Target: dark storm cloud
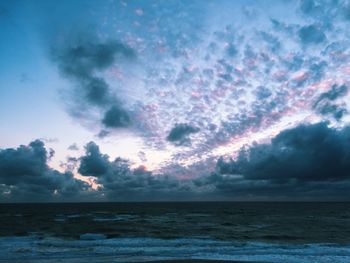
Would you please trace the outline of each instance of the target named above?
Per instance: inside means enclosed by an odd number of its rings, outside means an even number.
[[[1,150],[0,155],[0,171],[1,178],[3,183],[10,184],[17,182],[18,178],[26,176],[30,176],[30,177],[43,174],[46,169],[46,164],[47,154],[43,141],[37,140],[30,143],[29,146],[21,146],[17,149],[9,149]]]
[[[184,183],[172,176],[164,175],[154,175],[141,166],[132,170],[129,161],[118,157],[113,161],[109,161],[109,156],[101,153],[98,146],[94,142],[90,142],[85,146],[86,154],[80,158],[80,166],[78,170],[81,175],[88,176],[94,176],[98,179],[95,181],[103,187],[98,190],[102,193],[106,195],[109,200],[163,200],[169,200],[173,197],[178,198],[183,194],[191,195],[190,184]]]
[[[80,166],[78,171],[81,175],[88,176],[93,176],[98,177],[104,175],[107,171],[109,167],[108,155],[104,155],[100,153],[99,147],[93,142],[89,142],[85,147],[86,155],[80,158]]]
[[[193,181],[195,185],[204,189],[215,189],[207,192],[207,195],[215,196],[218,200],[239,200],[282,201],[308,201],[312,200],[319,201],[344,200],[349,200],[350,181],[342,181],[330,183],[326,181],[311,182],[305,183],[293,183],[279,184],[264,180],[258,180],[246,179],[228,174],[212,173],[210,176],[199,178]]]
[[[96,70],[102,70],[107,68],[115,62],[117,58],[135,58],[136,55],[133,49],[119,42],[110,40],[108,41],[99,43],[99,41],[96,37],[91,39],[87,36],[84,36],[84,38],[75,40],[72,44],[61,47],[53,47],[53,56],[63,73],[70,77],[73,77],[80,80],[89,79]]]
[[[277,183],[284,183],[292,181],[304,182],[315,181],[336,181],[350,179],[350,129],[346,128],[342,130],[338,130],[328,127],[326,123],[320,123],[311,125],[302,125],[292,129],[284,131],[271,140],[271,144],[258,144],[246,149],[242,149],[238,156],[237,160],[226,163],[222,161],[218,161],[218,168],[221,173],[242,174],[246,179],[252,179],[267,180]]]
[[[56,44],[52,49],[52,58],[57,63],[60,70],[66,77],[75,82],[78,86],[73,88],[69,93],[72,100],[70,107],[74,108],[73,112],[82,112],[84,107],[92,108],[96,108],[103,112],[104,116],[98,121],[107,127],[114,128],[125,127],[131,124],[131,120],[129,112],[120,105],[118,107],[114,106],[119,100],[117,96],[111,91],[109,86],[105,79],[98,75],[105,70],[112,66],[117,62],[132,60],[136,58],[136,54],[134,50],[126,45],[120,42],[112,40],[101,41],[96,37],[85,35],[78,34],[73,40],[68,40],[62,44]]]
[[[320,26],[314,25],[310,25],[308,26],[303,26],[298,32],[299,37],[303,44],[315,44],[320,43],[326,40],[326,37]]]
[[[273,196],[284,199],[292,198],[305,199],[315,198],[324,200],[331,199],[349,199],[350,173],[350,127],[339,130],[328,127],[326,123],[317,123],[319,124],[301,125],[292,129],[283,131],[274,138],[270,144],[256,144],[248,148],[243,148],[236,159],[225,162],[221,157],[217,163],[217,172],[196,181],[197,185],[213,185],[217,191],[233,196],[250,196],[271,198]]]
[[[325,116],[329,115],[333,117],[334,119],[339,120],[347,113],[345,106],[340,105],[336,102],[337,100],[338,99],[347,95],[348,89],[349,88],[345,85],[340,85],[334,84],[329,91],[325,92],[320,95],[316,101],[313,106],[313,109],[320,114]]]
[[[281,132],[268,144],[255,144],[248,148],[242,148],[236,160],[225,161],[221,157],[217,162],[217,170],[208,175],[202,174],[200,176],[192,177],[184,172],[186,168],[177,167],[182,171],[175,176],[163,174],[156,175],[148,171],[143,167],[133,168],[128,160],[120,158],[110,161],[108,156],[100,152],[98,146],[91,141],[86,147],[86,154],[80,158],[80,163],[79,171],[82,175],[95,176],[97,183],[101,185],[99,192],[105,195],[108,200],[192,200],[198,198],[202,200],[217,199],[222,200],[349,200],[350,174],[350,127],[339,130],[328,127],[325,122],[311,125],[301,125],[295,128]],[[178,179],[182,177],[186,179]]]
[[[178,123],[180,124],[175,124],[175,125],[170,131],[166,139],[171,142],[175,143],[178,145],[182,145],[188,142],[189,138],[187,137],[191,134],[199,132],[199,128],[193,126],[189,124],[183,123]]]
[[[106,127],[116,128],[123,127],[127,127],[131,124],[131,120],[129,115],[128,112],[116,105],[114,105],[107,111],[106,111],[103,119],[102,122]]]
[[[175,175],[157,174],[147,171],[145,167],[132,168],[131,163],[127,160],[118,157],[111,161],[108,155],[102,153],[96,143],[90,142],[85,147],[85,154],[79,158],[69,157],[64,168],[72,167],[63,173],[48,167],[47,163],[49,154],[41,140],[32,141],[27,147],[23,145],[15,149],[6,149],[0,150],[0,182],[1,200],[10,201],[91,200],[117,200],[121,201],[142,200],[265,200],[345,200],[350,198],[349,192],[350,182],[350,128],[336,129],[328,127],[326,123],[303,125],[281,132],[268,144],[254,144],[249,148],[242,148],[235,160],[225,161],[222,157],[216,162],[217,170],[208,175],[202,174],[193,177],[192,173],[187,174],[185,168],[178,167],[179,172]],[[95,191],[91,191],[87,184],[74,178],[70,171],[77,169],[82,176],[94,176],[99,188]]]
[[[85,190],[89,187],[83,182],[74,178],[71,172],[62,173],[48,167],[47,162],[50,155],[45,148],[43,141],[37,140],[32,142],[27,146],[22,145],[18,148],[0,149],[0,185],[2,185],[1,199],[12,201],[35,201],[62,200],[65,198],[77,198],[81,192]]]
[[[102,78],[97,78],[95,77],[90,79],[84,83],[86,99],[89,103],[100,106],[103,106],[109,103],[110,97],[108,85]]]

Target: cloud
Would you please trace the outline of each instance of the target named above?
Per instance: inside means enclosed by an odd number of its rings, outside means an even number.
[[[77,38],[70,40],[65,38],[65,44],[53,47],[52,54],[54,59],[58,64],[61,71],[69,77],[79,80],[89,80],[92,75],[98,70],[103,70],[111,66],[117,59],[128,58],[135,58],[136,55],[133,49],[124,44],[114,40],[110,40],[103,42],[96,37],[78,34]]]
[[[326,40],[326,37],[320,26],[314,25],[310,25],[308,26],[303,26],[303,27],[299,29],[298,33],[299,37],[303,44],[315,44],[320,43]]]
[[[348,1],[344,1],[341,10],[343,13],[344,18],[349,21],[350,19],[350,3]]]
[[[71,172],[75,171],[79,163],[79,159],[75,157],[67,156],[66,161],[67,162],[61,162],[60,165],[61,168],[65,169],[65,171],[71,171]]]
[[[112,16],[106,24],[116,23],[125,29],[116,32],[99,28],[104,38],[79,33],[74,37],[63,37],[65,43],[56,45],[60,56],[55,59],[64,75],[79,86],[74,88],[71,112],[84,124],[98,124],[100,138],[115,135],[113,129],[129,127],[151,147],[160,148],[165,146],[168,141],[178,146],[195,146],[189,155],[198,154],[197,149],[206,149],[210,152],[215,148],[249,132],[257,132],[301,113],[312,111],[312,105],[307,101],[316,96],[320,89],[314,88],[334,74],[340,79],[344,78],[342,70],[348,63],[346,37],[346,24],[335,16],[335,1],[291,1],[277,3],[275,11],[265,13],[261,5],[251,6],[265,23],[256,23],[244,15],[232,24],[227,21],[213,24],[207,30],[207,13],[197,11],[207,10],[207,4],[191,6],[179,4],[172,5],[178,12],[169,17],[167,4],[154,6],[146,5],[142,8],[144,15],[135,21],[134,10],[131,6],[123,7],[124,16]],[[189,134],[178,140],[166,140],[175,123],[195,124],[201,131],[199,135]],[[340,118],[346,112],[328,104],[323,110],[325,118]],[[244,3],[228,3],[217,8],[222,16],[231,9],[242,10]],[[164,18],[154,29],[151,13]],[[329,43],[326,39],[339,44],[337,50],[326,50]],[[338,28],[331,32],[326,20]],[[201,21],[194,26],[188,26],[192,20]],[[117,37],[118,42],[107,37],[111,34]],[[215,132],[208,130],[209,126],[216,126]],[[183,151],[184,147],[178,147],[177,151]],[[337,9],[344,4],[339,2]],[[284,16],[284,12],[292,15]],[[306,49],[310,45],[313,50]]]
[[[348,92],[348,88],[345,84],[340,85],[334,84],[329,91],[322,93],[317,99],[313,106],[313,109],[318,113],[325,116],[329,115],[331,116],[338,121],[347,113],[347,110],[344,105],[337,103],[337,99],[344,97]]]
[[[105,195],[108,200],[345,200],[349,198],[348,191],[350,184],[350,128],[348,127],[340,130],[328,127],[327,123],[318,123],[298,126],[280,133],[268,144],[255,144],[248,148],[242,148],[236,160],[225,161],[222,157],[217,162],[215,171],[191,177],[191,173],[185,175],[186,168],[178,166],[178,171],[183,170],[177,176],[162,174],[154,174],[143,167],[131,168],[130,161],[120,158],[110,161],[108,156],[101,153],[97,145],[91,141],[86,147],[86,154],[81,157],[81,165],[79,169],[85,175],[93,175],[97,178],[96,182],[102,186],[99,191]]]
[[[172,174],[154,174],[142,166],[133,169],[130,161],[118,157],[113,160],[106,154],[101,153],[99,146],[94,142],[89,142],[85,147],[85,154],[79,158],[68,158],[66,166],[67,171],[62,173],[49,167],[47,163],[49,154],[43,142],[39,140],[33,141],[27,146],[22,145],[17,148],[0,149],[0,192],[1,200],[7,201],[104,200],[114,201],[189,200],[345,200],[349,198],[348,192],[350,185],[350,128],[337,129],[328,127],[327,123],[301,125],[291,129],[283,131],[266,144],[254,144],[250,147],[243,147],[235,160],[225,161],[222,157],[217,161],[215,170],[210,173],[204,163],[194,169],[204,168],[201,173],[195,176],[185,167],[178,166],[176,176]],[[74,178],[71,171],[77,169],[82,176],[93,176],[99,188],[93,192],[87,184]]]
[[[147,157],[145,153],[146,152],[140,151],[138,153],[138,157],[142,162],[146,162],[147,161]]]
[[[190,189],[190,183],[182,182],[173,176],[165,175],[155,175],[148,171],[142,166],[132,169],[129,161],[118,157],[112,161],[109,160],[109,156],[101,153],[98,146],[93,142],[89,142],[85,148],[85,155],[80,158],[80,165],[78,171],[82,176],[92,176],[96,177],[96,182],[102,186],[99,190],[102,193],[107,196],[108,200],[170,200],[173,198],[183,198],[183,193],[186,196],[194,195]]]
[[[309,0],[302,0],[299,7],[302,13],[307,16],[319,21],[319,22],[324,24],[324,25],[332,27],[332,23],[336,20],[341,19],[349,20],[350,16],[349,15],[349,3],[347,0],[343,1],[331,1]]]
[[[267,98],[271,96],[272,94],[272,92],[267,88],[263,86],[258,86],[260,87],[257,87],[256,91],[256,95],[257,99],[262,100]]]
[[[213,173],[209,176],[199,178],[195,180],[195,185],[207,191],[205,196],[210,196],[209,200],[215,198],[215,200],[231,200],[245,201],[249,200],[256,201],[316,201],[349,200],[349,196],[348,192],[350,185],[350,181],[342,181],[329,183],[325,181],[302,183],[277,184],[264,180],[256,180],[246,179],[236,176],[228,174]]]
[[[25,201],[64,200],[66,199],[73,200],[81,197],[81,193],[89,188],[88,184],[74,178],[71,172],[66,172],[62,173],[49,167],[47,163],[50,153],[48,153],[43,142],[39,140],[35,140],[27,146],[22,145],[17,148],[0,149],[0,183],[1,187],[0,198],[7,201]]]
[[[86,155],[80,158],[80,166],[78,171],[81,175],[88,176],[93,176],[97,177],[101,176],[105,174],[109,168],[109,159],[108,155],[104,155],[100,153],[99,147],[93,142],[89,142],[85,147]]]
[[[332,117],[336,120],[338,121],[342,119],[344,115],[348,113],[347,109],[341,106],[329,103],[330,102],[325,102],[318,104],[318,106],[316,108],[318,113],[324,116],[330,115]]]
[[[94,77],[88,80],[84,83],[86,100],[90,103],[94,105],[102,106],[108,104],[110,101],[110,96],[109,92],[108,85],[103,79]]]
[[[108,136],[110,133],[109,131],[103,129],[103,130],[100,131],[96,136],[101,139],[102,139]]]
[[[319,61],[321,62],[316,62],[310,65],[309,70],[309,78],[314,82],[320,81],[323,78],[328,65],[327,62],[323,61]]]
[[[346,95],[348,91],[348,87],[345,85],[340,85],[334,84],[329,91],[322,93],[319,97],[316,103],[317,104],[321,101],[327,99],[325,100],[333,101],[337,99]]]
[[[183,145],[189,142],[188,136],[191,134],[199,132],[199,128],[193,126],[189,124],[183,123],[178,123],[180,124],[175,124],[175,125],[170,131],[166,139],[171,142],[176,143],[176,145]]]
[[[269,46],[272,52],[276,52],[279,51],[282,45],[281,41],[277,38],[271,34],[266,32],[261,32],[260,34],[262,38]]]
[[[68,150],[74,151],[78,151],[79,149],[78,145],[75,143],[71,144],[68,148]]]
[[[45,143],[58,143],[59,141],[59,139],[57,138],[39,138],[39,140],[44,142]]]
[[[249,179],[260,179],[283,183],[293,180],[300,181],[333,181],[349,179],[350,171],[350,129],[346,128],[342,130],[338,130],[328,127],[326,123],[320,123],[311,125],[301,125],[295,128],[288,130],[282,132],[272,139],[271,144],[259,144],[247,149],[242,149],[236,161],[233,161],[228,164],[221,161],[218,162],[218,167],[221,172],[228,172],[234,174],[240,174]]]
[[[103,72],[111,67],[116,63],[126,61],[133,61],[136,57],[136,52],[128,46],[120,42],[113,40],[109,40],[101,41],[98,37],[87,34],[81,34],[77,33],[75,37],[67,37],[64,43],[55,44],[52,48],[51,56],[53,60],[58,66],[61,73],[66,77],[73,82],[74,86],[68,91],[70,101],[68,106],[73,116],[85,116],[84,118],[89,120],[96,119],[96,114],[90,113],[96,110],[102,114],[97,119],[98,122],[108,128],[116,128],[128,126],[131,122],[131,118],[129,113],[119,102],[118,94],[112,91],[109,85],[103,76]]]
[[[242,148],[236,160],[225,161],[221,158],[217,163],[217,172],[198,182],[202,184],[212,184],[219,191],[235,194],[248,194],[243,191],[248,191],[253,195],[257,196],[261,194],[268,197],[279,196],[286,198],[310,198],[314,197],[323,199],[340,198],[350,198],[343,189],[350,185],[350,128],[348,127],[340,130],[328,127],[326,123],[299,125],[292,129],[283,131],[279,134],[268,144],[256,144],[248,148]]]
[[[106,112],[102,121],[102,122],[106,127],[111,128],[127,127],[131,124],[131,120],[128,112],[116,105],[114,105],[107,111]]]
[[[301,11],[305,14],[311,15],[315,15],[320,14],[323,10],[322,11],[322,6],[319,4],[315,2],[317,1],[311,0],[303,0],[301,1],[300,2],[300,7]]]

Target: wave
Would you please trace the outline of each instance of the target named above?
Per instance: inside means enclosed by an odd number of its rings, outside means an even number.
[[[313,244],[291,245],[271,243],[255,242],[234,242],[209,239],[191,238],[169,239],[147,238],[114,238],[108,239],[101,235],[87,233],[82,235],[80,240],[73,240],[51,237],[45,237],[36,235],[21,237],[4,237],[0,238],[0,262],[55,262],[59,259],[67,263],[94,262],[134,262],[169,259],[201,259],[254,261],[296,263],[303,263],[316,262],[321,263],[336,262],[341,263],[350,262],[350,245],[328,244]]]

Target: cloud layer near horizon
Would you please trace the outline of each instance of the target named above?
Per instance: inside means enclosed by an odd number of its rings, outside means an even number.
[[[63,173],[53,169],[48,166],[48,158],[53,155],[48,153],[43,142],[39,140],[35,140],[26,146],[22,145],[17,148],[0,149],[0,183],[1,201],[35,201],[39,202],[61,200],[71,201],[83,198],[84,192],[89,189],[89,185],[83,181],[75,179],[72,173],[68,171]]]
[[[167,174],[154,174],[143,167],[132,168],[129,161],[118,157],[114,160],[110,160],[109,156],[100,152],[98,145],[90,141],[85,147],[85,154],[77,160],[76,167],[79,174],[88,177],[93,177],[98,186],[94,191],[86,183],[73,177],[71,171],[62,173],[50,168],[47,164],[48,160],[48,153],[42,141],[37,140],[32,142],[27,146],[22,145],[15,149],[0,149],[0,173],[1,197],[2,201],[60,201],[65,200],[128,201],[185,200],[349,200],[350,174],[350,128],[336,129],[328,127],[326,122],[310,125],[302,125],[282,132],[275,137],[267,144],[255,144],[248,148],[242,148],[236,160],[218,160],[216,170],[196,178],[183,179]]]

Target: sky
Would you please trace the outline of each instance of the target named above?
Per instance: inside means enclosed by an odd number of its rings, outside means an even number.
[[[156,1],[152,0],[105,0],[46,1],[42,0],[0,0],[0,202],[93,201],[195,201],[222,200],[257,201],[350,200],[350,95],[348,91],[350,68],[350,2],[338,0],[267,1],[181,0]]]

